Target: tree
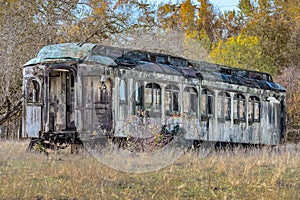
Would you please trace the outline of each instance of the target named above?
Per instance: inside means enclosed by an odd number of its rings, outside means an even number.
[[[10,0],[8,1],[0,0],[0,4],[1,8],[0,13],[0,35],[2,39],[0,42],[0,94],[0,125],[6,122],[12,121],[16,119],[21,115],[22,89],[22,65],[26,63],[29,59],[34,57],[39,49],[43,46],[52,43],[59,42],[64,36],[60,30],[61,25],[69,22],[66,21],[73,19],[72,10],[76,5],[76,1],[57,1],[53,2],[37,1],[37,4],[33,4],[29,1],[24,1]]]
[[[239,35],[240,34],[243,27],[242,19],[237,13],[234,9],[233,11],[225,11],[224,13],[220,13],[218,17],[219,19],[219,25],[217,28],[219,39],[221,39],[224,41],[231,37],[235,37]]]
[[[220,38],[220,35],[218,35],[218,31],[219,20],[216,12],[213,5],[207,0],[199,0],[200,5],[198,11],[197,22],[196,20],[197,26],[197,30],[200,36],[201,35],[205,34],[209,37],[212,44]]]
[[[287,104],[287,118],[288,126],[289,128],[296,127],[300,128],[300,114],[299,110],[300,106],[300,79],[299,81],[300,73],[300,68],[298,67],[291,67],[289,68],[285,68],[282,73],[282,74],[276,77],[277,81],[281,83],[287,90],[286,102]]]
[[[213,47],[211,54],[212,58],[216,63],[241,68],[256,70],[260,71],[264,71],[272,73],[277,70],[276,66],[275,66],[272,58],[262,54],[262,50],[260,46],[258,38],[253,36],[248,36],[240,35],[236,37],[230,37],[226,42],[220,41],[217,45]]]
[[[115,2],[102,0],[78,1],[71,0],[57,1],[47,1],[37,0],[34,5],[29,1],[7,0],[9,1],[0,0],[0,35],[2,39],[0,43],[0,125],[21,115],[22,87],[22,65],[31,58],[33,58],[42,47],[49,44],[65,42],[100,42],[116,33],[119,33],[137,24],[131,24],[130,12],[119,12],[124,4],[118,4]],[[138,5],[141,9],[148,10],[144,5]],[[150,16],[150,12],[146,13]]]
[[[258,38],[262,49],[262,53],[273,58],[277,66],[282,69],[289,66],[299,64],[299,52],[296,46],[299,42],[299,33],[300,29],[299,22],[299,1],[297,0],[282,1],[278,0],[257,0],[256,5],[249,0],[241,0],[239,6],[241,11],[239,16],[243,17],[245,25],[242,31],[244,35],[254,36]]]
[[[10,119],[20,116],[21,114],[22,83],[22,70],[21,66],[25,63],[25,58],[32,53],[32,48],[28,49],[30,42],[31,44],[34,40],[33,36],[29,33],[33,30],[31,29],[36,27],[31,16],[33,16],[33,8],[26,2],[15,1],[11,0],[12,1],[0,1],[1,10],[0,11],[0,37],[2,38],[0,41],[0,78],[0,125]],[[26,13],[30,16],[25,17]]]

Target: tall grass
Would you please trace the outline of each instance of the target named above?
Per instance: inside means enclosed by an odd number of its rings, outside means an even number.
[[[40,153],[26,153],[27,142],[0,141],[0,199],[300,199],[300,145],[289,145],[276,149],[267,148],[257,149],[238,149],[210,153],[208,157],[202,157],[198,151],[187,152],[174,163],[163,169],[154,172],[137,174],[120,172],[107,167],[85,152],[78,155],[71,155],[68,150],[49,153],[48,157]]]

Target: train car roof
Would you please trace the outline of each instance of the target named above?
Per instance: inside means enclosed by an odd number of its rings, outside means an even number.
[[[38,54],[37,57],[27,62],[24,67],[40,63],[69,61],[75,61],[83,63],[99,63],[107,66],[123,68],[135,69],[139,71],[152,72],[184,76],[188,78],[194,78],[213,81],[224,82],[246,86],[278,91],[285,91],[285,88],[277,83],[273,82],[271,75],[267,73],[236,68],[200,61],[196,61],[170,55],[144,51],[107,46],[99,44],[79,43],[63,43],[61,44],[55,44],[46,46],[41,49]]]

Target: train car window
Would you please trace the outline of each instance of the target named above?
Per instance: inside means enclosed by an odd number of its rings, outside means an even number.
[[[186,66],[187,65],[186,60],[185,60],[181,58],[174,57],[170,57],[170,64],[176,66]]]
[[[260,100],[259,98],[255,96],[251,96],[249,99],[248,104],[248,110],[249,122],[260,122]]]
[[[186,113],[192,115],[197,115],[198,103],[198,94],[196,89],[192,87],[186,87],[184,90],[183,96],[183,100],[184,106],[183,104],[184,113]]]
[[[230,114],[231,116],[231,99],[229,94],[225,92],[219,92],[218,97],[217,107],[218,117],[220,119],[230,120],[231,119]]]
[[[163,64],[168,63],[168,58],[165,56],[156,56],[156,61],[154,62],[159,63]]]
[[[123,53],[123,51],[118,49],[110,48],[108,48],[107,51],[107,56],[114,58],[122,57]]]
[[[235,75],[241,77],[248,77],[248,72],[243,70],[236,70]]]
[[[214,96],[214,93],[211,91],[207,89],[205,89],[202,91],[201,98],[201,114],[205,116],[209,115],[213,115]]]
[[[148,54],[144,52],[136,51],[130,51],[128,52],[124,55],[122,55],[126,58],[130,58],[137,61],[148,61]]]
[[[179,88],[177,86],[173,85],[168,85],[165,90],[165,108],[166,114],[173,114],[179,112],[178,98],[179,96]]]
[[[234,120],[243,121],[245,121],[245,108],[246,110],[245,103],[245,97],[241,94],[235,94],[234,97]]]
[[[155,112],[160,112],[161,110],[161,88],[158,84],[154,83],[148,83],[145,88],[145,107],[146,111]]]
[[[108,98],[108,92],[106,84],[104,84],[106,83],[102,84],[100,88],[99,87],[100,101],[102,103],[108,103],[109,99]]]
[[[39,102],[40,98],[39,100],[40,92],[40,85],[37,80],[32,80],[30,81],[29,81],[26,88],[27,92],[27,102],[30,103],[34,103]]]
[[[128,101],[126,100],[127,98],[126,99],[127,89],[125,80],[121,80],[120,83],[120,103],[125,103]]]
[[[143,90],[144,92],[142,84],[140,81],[136,81],[134,85],[136,86],[134,86],[133,101],[133,114],[136,114],[142,111],[143,109]]]

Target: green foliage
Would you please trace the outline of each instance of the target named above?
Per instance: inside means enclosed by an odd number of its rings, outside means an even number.
[[[42,141],[39,140],[34,146],[34,150],[35,150],[42,153],[45,152],[46,152],[46,148],[43,144]]]

